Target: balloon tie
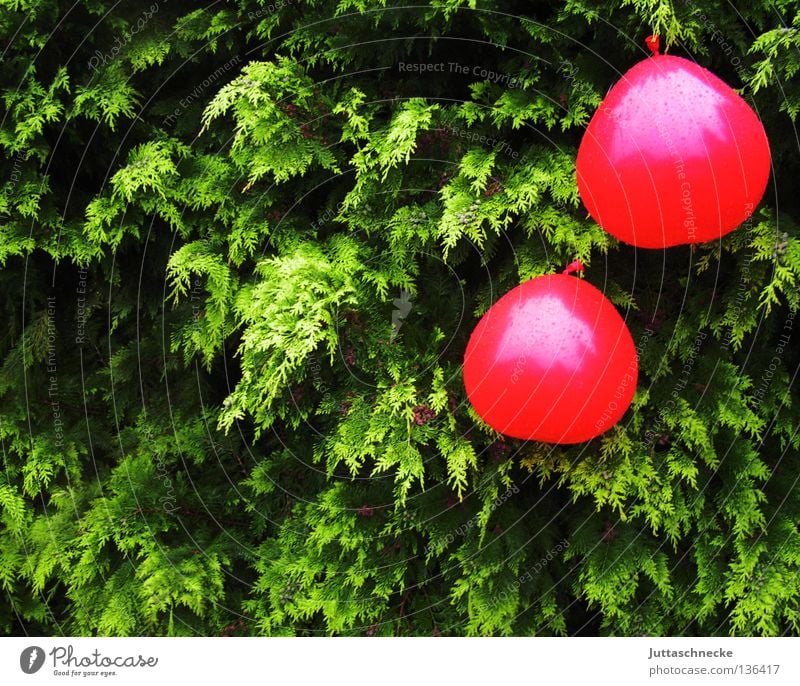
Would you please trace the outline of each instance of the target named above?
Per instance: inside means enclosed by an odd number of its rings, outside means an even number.
[[[644,40],[647,46],[653,54],[654,56],[659,55],[660,42],[660,38],[656,35],[650,35]]]
[[[562,274],[570,274],[576,272],[584,272],[584,266],[580,260],[576,260],[571,263],[563,270]]]

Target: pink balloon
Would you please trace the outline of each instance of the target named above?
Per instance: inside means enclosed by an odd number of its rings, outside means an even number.
[[[591,216],[608,232],[623,241],[644,248],[659,248],[717,240],[737,227],[750,216],[764,194],[770,171],[770,151],[766,134],[758,117],[743,99],[715,75],[691,61],[678,57],[656,54],[632,67],[612,88],[589,123],[577,154],[577,179],[580,195]]]
[[[464,381],[470,402],[483,420],[498,431],[513,437],[553,443],[570,444],[586,441],[606,431],[619,421],[631,402],[638,378],[637,353],[630,333],[621,316],[600,290],[580,278],[559,274],[534,278],[509,291],[484,314],[471,335],[465,354]]]

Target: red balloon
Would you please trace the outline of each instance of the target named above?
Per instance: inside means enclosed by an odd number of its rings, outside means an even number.
[[[590,121],[581,143],[576,160],[578,189],[588,212],[606,231],[625,242],[644,248],[658,248],[717,240],[747,219],[763,196],[770,173],[770,152],[766,133],[756,114],[739,95],[711,72],[684,58],[655,54],[631,68],[612,88]]]
[[[586,441],[604,432],[618,422],[631,403],[638,377],[637,353],[630,333],[621,316],[600,290],[583,280],[562,274],[536,277],[509,291],[483,315],[472,334],[465,352],[464,381],[470,402],[485,422],[501,433],[518,438],[554,443],[568,444]]]

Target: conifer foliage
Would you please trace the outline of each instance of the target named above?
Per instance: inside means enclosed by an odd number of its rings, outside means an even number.
[[[132,3],[1,0],[0,232],[0,450],[0,631],[7,634],[128,635],[780,635],[800,632],[800,404],[797,397],[800,279],[797,123],[800,16],[794,3],[758,1],[738,6],[704,0],[434,1],[413,7],[379,0],[226,0],[204,6],[178,0]],[[664,50],[696,60],[738,89],[762,118],[771,142],[774,170],[765,199],[745,225],[716,243],[648,252],[617,243],[588,217],[576,193],[575,156],[584,128],[609,87],[646,52],[644,37],[659,34]],[[466,400],[461,374],[464,347],[477,318],[513,286],[577,260],[625,318],[639,353],[640,377],[632,407],[615,428],[583,445],[553,446],[503,438],[481,422]]]

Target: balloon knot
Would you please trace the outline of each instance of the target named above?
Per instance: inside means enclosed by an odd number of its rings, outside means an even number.
[[[576,260],[571,263],[563,270],[562,274],[570,274],[576,272],[584,272],[584,266],[580,260]]]
[[[659,36],[655,35],[650,35],[644,40],[647,46],[654,55],[658,55],[660,46],[660,40]]]

